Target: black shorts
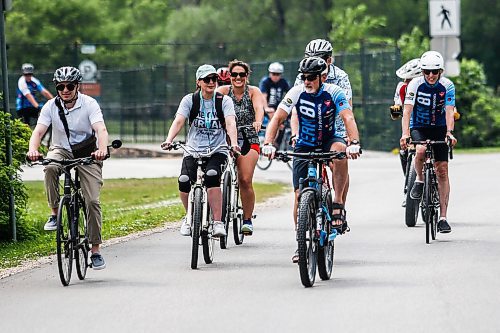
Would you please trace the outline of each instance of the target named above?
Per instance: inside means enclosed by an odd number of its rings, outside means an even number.
[[[297,158],[293,158],[293,185],[295,190],[299,189],[299,178],[306,178],[308,174],[308,160]],[[294,152],[300,153],[307,152],[321,151],[322,152],[330,152],[332,144],[336,142],[340,142],[345,144],[345,140],[339,137],[335,137],[325,143],[320,147],[299,147],[294,149]]]
[[[212,179],[205,175],[205,184],[208,188],[220,186],[220,183],[222,172],[227,160],[227,155],[220,153],[215,153],[209,157],[205,165],[205,174],[210,170],[215,170],[217,173],[216,179]],[[181,175],[188,175],[190,180],[191,185],[195,183],[197,179],[197,159],[191,156],[185,156],[182,162]],[[190,189],[186,188],[180,189],[179,187],[179,191],[188,193]]]
[[[23,123],[30,125],[32,125],[36,124],[37,120],[38,119],[40,110],[38,108],[32,107],[29,107],[17,110],[17,114]],[[32,119],[34,120],[33,124],[31,120]]]
[[[412,140],[419,141],[431,140],[442,141],[446,140],[447,126],[441,126],[439,127],[417,128],[411,129],[411,136]],[[448,161],[448,147],[445,143],[441,145],[434,145],[433,149],[434,151],[434,161]]]

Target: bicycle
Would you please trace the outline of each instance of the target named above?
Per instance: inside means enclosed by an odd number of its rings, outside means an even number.
[[[298,263],[301,282],[306,287],[312,287],[315,281],[316,267],[322,280],[329,280],[333,271],[333,267],[335,246],[334,242],[338,232],[336,227],[332,226],[332,218],[333,204],[330,183],[326,169],[326,165],[333,160],[346,158],[346,154],[342,151],[297,153],[277,151],[275,158],[288,163],[292,157],[308,160],[308,177],[299,179],[299,193],[297,238],[299,259]]]
[[[436,145],[440,145],[444,144],[448,145],[447,141],[424,140],[422,141],[410,141],[414,145],[426,145],[424,167],[424,186],[422,200],[421,202],[422,216],[426,226],[426,243],[429,244],[431,239],[436,240],[438,218],[439,218],[440,199],[438,189],[438,183],[434,165],[434,156],[433,147]],[[450,145],[449,150],[450,159],[453,159],[453,151]],[[407,190],[410,192],[411,188]]]
[[[292,151],[293,149],[292,144],[292,140],[291,129],[289,126],[285,126],[282,139],[279,143],[278,151]],[[272,160],[265,156],[261,153],[257,162],[257,167],[261,170],[266,170],[272,165]],[[259,134],[260,147],[264,145],[265,136],[262,130]],[[293,165],[291,161],[285,162],[291,171],[293,169]],[[262,129],[266,129],[263,126]]]
[[[414,199],[410,197],[410,193],[414,183],[416,179],[416,172],[414,167],[415,147],[413,146],[408,148],[408,153],[407,160],[405,168],[405,181],[404,185],[405,203],[405,224],[409,227],[414,227],[416,224],[418,218],[420,202],[420,199]]]
[[[80,280],[84,280],[86,276],[87,268],[90,267],[88,254],[90,250],[90,246],[88,238],[87,219],[85,200],[81,191],[78,166],[88,165],[93,164],[96,160],[92,156],[83,158],[58,160],[46,158],[42,158],[36,163],[31,163],[32,165],[39,164],[43,165],[58,164],[62,166],[62,170],[64,174],[64,193],[61,197],[59,204],[56,220],[56,252],[59,276],[63,286],[68,286],[71,280],[73,259],[75,259],[75,264],[78,277]],[[105,159],[110,157],[109,147],[116,149],[121,147],[122,143],[120,140],[114,140],[111,145],[107,146],[108,152]],[[71,172],[74,168],[74,177]]]
[[[197,172],[196,181],[191,188],[188,198],[188,208],[186,218],[190,221],[192,242],[191,261],[191,269],[197,269],[198,265],[198,257],[200,244],[202,247],[204,260],[207,265],[213,263],[214,249],[214,242],[217,237],[212,236],[213,232],[213,218],[211,209],[208,203],[208,194],[204,182],[205,171],[207,162],[212,152],[218,148],[217,146],[214,150],[205,153],[197,152],[199,157],[195,159],[197,166]],[[187,151],[183,142],[173,142],[168,150],[172,149],[176,150],[181,149]]]

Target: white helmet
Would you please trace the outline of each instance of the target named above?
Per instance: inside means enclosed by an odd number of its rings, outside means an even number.
[[[34,72],[34,66],[30,63],[26,63],[22,64],[22,70],[23,74],[33,74]]]
[[[56,70],[53,77],[53,81],[54,83],[65,82],[65,81],[70,82],[75,82],[80,83],[82,80],[82,76],[80,72],[77,68],[69,66],[65,66],[60,68]]]
[[[268,70],[271,73],[283,73],[284,71],[284,67],[281,63],[277,62],[274,62],[269,65]]]
[[[422,75],[420,65],[420,58],[416,58],[409,61],[402,66],[396,71],[396,75],[400,78],[404,80],[408,79],[412,79]]]
[[[330,42],[326,40],[322,39],[315,39],[310,41],[307,45],[305,49],[305,57],[317,56],[320,57],[327,56],[331,56],[333,51],[333,48]]]
[[[431,70],[440,69],[444,70],[444,61],[442,56],[439,52],[435,51],[427,51],[421,56],[420,61],[421,65],[420,65],[422,70]]]

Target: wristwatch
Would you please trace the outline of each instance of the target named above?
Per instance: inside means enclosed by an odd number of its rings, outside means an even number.
[[[354,139],[355,140],[351,140],[349,144],[350,145],[360,145],[360,142],[358,140]]]
[[[454,131],[452,130],[447,130],[447,133],[449,133],[453,135],[454,133]]]

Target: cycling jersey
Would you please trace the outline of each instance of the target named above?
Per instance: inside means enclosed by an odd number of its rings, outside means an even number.
[[[26,108],[34,107],[28,100],[25,96],[29,93],[33,96],[36,100],[38,92],[42,92],[45,88],[44,87],[39,80],[34,77],[32,77],[30,82],[27,82],[24,76],[21,76],[18,81],[18,85],[16,93],[17,94],[16,101],[16,110],[20,110]]]
[[[334,84],[340,87],[344,92],[346,98],[349,102],[352,98],[352,91],[350,82],[347,73],[338,67],[330,63],[326,83]],[[337,116],[335,122],[336,132],[338,136],[343,138],[347,137],[345,126],[340,116]],[[302,75],[299,73],[296,78],[295,85],[296,86],[303,83],[300,77]]]
[[[343,110],[351,108],[349,104],[343,89],[338,86],[333,84],[323,83],[318,92],[314,94],[306,93],[304,84],[298,85],[294,87],[288,92],[278,107],[290,114],[293,107],[296,107],[299,123],[299,130],[296,147],[317,147],[330,140],[335,137],[339,137],[339,133],[334,125],[336,116]]]
[[[427,83],[423,76],[412,80],[408,85],[405,98],[405,104],[409,104],[414,106],[410,122],[410,128],[423,128],[437,126],[446,126],[446,106],[455,106],[455,89],[454,85],[449,79],[442,77],[432,86]]]
[[[407,85],[405,82],[401,81],[397,83],[397,85],[394,96],[394,105],[403,105],[404,96],[406,91],[406,87]],[[403,96],[402,94],[403,92]]]
[[[261,92],[267,94],[267,102],[268,106],[272,108],[276,108],[283,98],[284,95],[290,90],[290,86],[286,80],[282,78],[277,82],[273,82],[270,77],[266,77],[260,81],[259,88]]]

